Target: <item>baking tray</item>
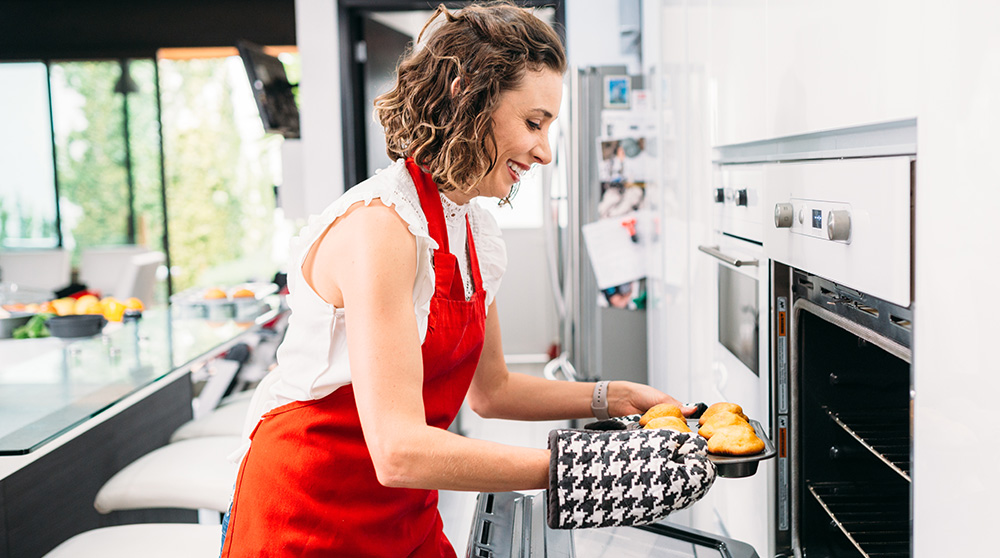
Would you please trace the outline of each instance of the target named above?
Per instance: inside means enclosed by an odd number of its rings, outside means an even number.
[[[751,419],[749,421],[759,438],[764,442],[765,448],[761,453],[745,456],[727,456],[708,453],[708,459],[715,464],[718,476],[726,478],[741,478],[754,475],[761,461],[775,457],[777,452],[772,441],[766,434],[762,426],[758,421]],[[695,434],[698,430],[698,419],[688,418],[687,423]]]

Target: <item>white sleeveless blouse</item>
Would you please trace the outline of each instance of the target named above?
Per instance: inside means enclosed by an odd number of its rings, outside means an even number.
[[[412,293],[413,302],[421,343],[425,338],[431,297],[435,291],[435,277],[431,254],[439,246],[429,235],[427,222],[414,184],[402,158],[349,190],[317,216],[312,216],[298,236],[292,239],[289,254],[287,303],[291,311],[285,337],[277,351],[277,375],[261,413],[290,402],[321,399],[351,381],[346,334],[346,311],[325,302],[304,279],[301,268],[305,256],[322,233],[353,204],[362,201],[367,205],[377,198],[397,212],[416,239],[417,270]],[[501,236],[501,231],[492,215],[476,203],[457,205],[441,194],[447,227],[450,251],[457,256],[468,296],[471,286],[466,241],[465,215],[468,215],[476,249],[488,307],[494,299],[507,264],[506,248]]]

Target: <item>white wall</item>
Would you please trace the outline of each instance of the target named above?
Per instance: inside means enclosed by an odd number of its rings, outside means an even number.
[[[301,131],[300,172],[288,171],[284,175],[298,177],[282,187],[298,189],[295,193],[286,195],[296,200],[294,207],[285,208],[285,215],[291,218],[302,218],[311,213],[317,213],[343,193],[343,161],[339,64],[339,37],[335,2],[331,0],[295,0],[296,39],[301,58],[300,101]],[[285,160],[286,165],[297,162]]]
[[[995,212],[1000,205],[1000,167],[996,163],[1000,147],[1000,36],[996,31],[1000,4],[975,0],[956,0],[948,3],[922,2],[920,14],[918,149],[916,196],[914,347],[915,401],[914,528],[915,558],[995,555],[996,503],[1000,498],[1000,480],[996,472],[996,428],[975,426],[993,421],[1000,384],[1000,364],[996,348],[1000,327],[990,285],[1000,269],[996,259],[1000,228]]]
[[[567,35],[566,44],[568,59],[571,66],[625,65],[631,73],[638,73],[642,70],[638,65],[638,60],[633,57],[621,54],[619,30],[620,12],[618,0],[565,0],[566,28]]]

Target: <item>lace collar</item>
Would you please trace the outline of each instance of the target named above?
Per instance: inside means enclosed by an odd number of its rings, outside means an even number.
[[[449,198],[443,193],[439,192],[446,223],[449,227],[453,227],[459,224],[464,224],[465,218],[468,212],[471,201],[465,204],[457,204]]]

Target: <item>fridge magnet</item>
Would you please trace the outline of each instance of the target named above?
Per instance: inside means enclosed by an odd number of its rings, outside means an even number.
[[[607,139],[599,140],[598,151],[600,156],[599,169],[599,176],[601,191],[598,213],[601,218],[617,217],[640,209],[644,206],[645,196],[645,186],[653,167],[646,145],[646,138]]]
[[[581,230],[585,247],[593,269],[598,288],[602,291],[645,278],[647,270],[648,260],[646,256],[642,222],[644,214],[648,217],[648,213],[635,212],[628,215],[613,219],[600,219],[582,226]],[[634,219],[635,224],[631,228],[621,223]],[[637,231],[638,240],[633,240],[633,231]]]
[[[604,77],[604,108],[617,109],[628,109],[630,105],[630,78],[625,75],[610,75]]]

